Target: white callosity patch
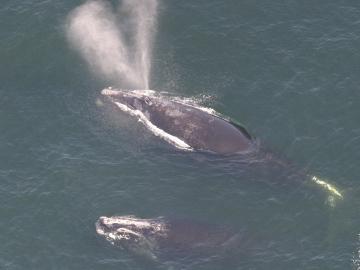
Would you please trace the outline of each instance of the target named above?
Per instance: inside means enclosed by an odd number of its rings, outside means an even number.
[[[134,237],[141,238],[142,236],[142,235],[133,231],[129,229],[124,228],[120,228],[116,230],[116,231],[108,233],[104,232],[102,233],[106,238],[108,241],[112,242],[122,240],[130,240],[132,235]]]
[[[148,89],[149,90],[126,90],[122,89],[121,91],[119,90],[113,90],[112,86],[104,89],[101,92],[102,95],[109,96],[115,96],[119,94],[122,94],[127,92],[131,93],[132,96],[135,96],[139,98],[142,96],[150,96],[148,97],[154,96],[156,95],[156,91]]]
[[[151,219],[139,219],[132,216],[114,216],[112,217],[101,217],[102,221],[105,225],[111,225],[116,224],[126,226],[134,226],[141,229],[147,229],[152,228],[153,230],[158,232],[163,231],[165,227],[164,223],[161,222],[157,220]]]
[[[154,237],[165,237],[167,232],[167,227],[166,223],[161,220],[163,219],[140,219],[130,216],[116,216],[112,217],[100,217],[96,224],[96,232],[100,235],[104,236],[110,243],[114,244],[117,242],[122,241],[129,242],[128,245],[132,243],[136,243],[139,245],[141,244],[150,247],[154,247],[153,241]]]
[[[131,92],[135,94],[142,95],[150,96],[154,96],[156,95],[156,91],[148,89],[149,90],[132,90]]]

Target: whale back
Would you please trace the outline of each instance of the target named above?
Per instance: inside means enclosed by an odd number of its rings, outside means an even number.
[[[189,105],[167,100],[165,101],[157,98],[152,100],[152,105],[147,107],[144,113],[148,116],[150,121],[155,125],[166,132],[181,139],[195,149],[209,151],[221,154],[229,154],[249,151],[254,145],[251,137],[244,127],[197,108]]]

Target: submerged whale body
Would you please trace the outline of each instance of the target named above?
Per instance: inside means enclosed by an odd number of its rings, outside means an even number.
[[[157,261],[160,259],[168,260],[172,258],[176,260],[183,258],[193,259],[200,257],[208,258],[213,256],[217,256],[234,254],[251,254],[258,248],[254,248],[252,238],[243,232],[235,233],[227,228],[188,221],[167,219],[162,217],[150,219],[137,218],[133,216],[118,216],[106,217],[104,216],[99,218],[95,224],[97,234],[103,237],[113,245],[150,260]]]
[[[181,148],[196,150],[202,150],[222,154],[246,153],[254,149],[255,144],[252,138],[245,128],[230,121],[191,105],[157,96],[147,94],[146,92],[105,89],[101,93],[106,96],[121,109],[135,115],[150,128],[169,142]]]

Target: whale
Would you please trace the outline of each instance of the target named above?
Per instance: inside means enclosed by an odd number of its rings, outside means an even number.
[[[147,127],[155,135],[160,137],[169,143],[182,150],[210,152],[222,156],[235,157],[235,161],[243,161],[243,157],[251,162],[258,161],[271,161],[272,164],[292,170],[299,182],[307,182],[318,186],[329,193],[328,202],[333,208],[336,204],[334,198],[343,199],[343,196],[337,188],[326,180],[307,172],[306,170],[296,168],[288,161],[278,157],[264,147],[260,145],[259,141],[251,135],[244,126],[214,111],[192,104],[187,103],[180,100],[157,94],[157,92],[150,90],[128,90],[114,89],[110,87],[102,90],[101,93],[104,97],[122,111],[127,113],[135,117]]]
[[[221,154],[247,153],[253,151],[257,146],[256,141],[243,126],[225,118],[218,114],[203,110],[195,106],[161,96],[157,96],[149,93],[149,91],[141,91],[137,90],[133,91],[119,90],[115,90],[108,88],[101,91],[103,96],[105,96],[122,110],[136,116],[151,130],[156,134],[177,147],[190,150],[205,151]]]
[[[260,247],[259,243],[255,241],[254,236],[246,230],[235,231],[225,226],[204,223],[188,220],[160,217],[146,219],[130,215],[122,216],[103,216],[99,217],[95,224],[97,235],[106,240],[112,245],[131,254],[153,262],[159,262],[169,260],[188,260],[193,261],[201,258],[205,258],[236,255],[242,254],[246,256],[252,256]]]

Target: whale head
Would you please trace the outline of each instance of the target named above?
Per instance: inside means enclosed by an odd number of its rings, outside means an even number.
[[[125,106],[132,110],[136,110],[143,111],[147,110],[149,106],[151,106],[153,102],[151,96],[149,95],[153,93],[153,91],[151,90],[132,90],[134,91],[126,90],[114,90],[110,88],[106,88],[101,91],[101,94],[108,97],[113,102],[119,105]]]
[[[157,248],[157,240],[166,234],[166,224],[160,219],[142,219],[131,216],[119,216],[107,217],[103,216],[99,218],[95,224],[97,234],[103,237],[113,245],[117,246],[123,249],[129,250],[139,255],[142,255],[152,259],[156,259],[154,252]]]

